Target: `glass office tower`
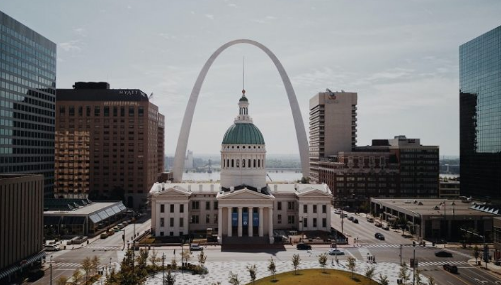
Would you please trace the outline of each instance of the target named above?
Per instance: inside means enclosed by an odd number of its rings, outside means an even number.
[[[501,198],[501,26],[500,26],[460,46],[460,149],[461,195],[491,198]]]
[[[56,44],[0,11],[0,173],[36,173],[44,175],[44,192],[47,197],[53,195],[54,173],[55,96],[56,84]]]

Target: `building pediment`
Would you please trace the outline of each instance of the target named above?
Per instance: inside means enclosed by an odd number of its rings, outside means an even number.
[[[311,188],[306,188],[297,193],[297,196],[303,198],[323,197],[332,197],[332,195],[330,191],[327,187],[325,189]]]
[[[217,199],[220,200],[254,200],[258,199],[263,200],[273,200],[276,198],[272,195],[269,195],[257,192],[258,191],[250,190],[246,188],[240,190],[236,190],[232,192],[226,192],[220,193],[217,195]]]
[[[166,197],[173,196],[184,196],[189,197],[191,194],[191,192],[184,188],[179,186],[175,186],[173,187],[165,188],[165,189],[160,191],[156,193],[156,196]]]

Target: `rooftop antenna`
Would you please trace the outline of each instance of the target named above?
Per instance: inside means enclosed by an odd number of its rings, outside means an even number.
[[[243,55],[242,68],[242,92],[245,97],[245,58]]]

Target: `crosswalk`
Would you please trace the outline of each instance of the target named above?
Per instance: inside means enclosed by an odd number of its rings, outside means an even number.
[[[367,248],[398,248],[402,245],[398,244],[360,244],[360,247]],[[409,246],[411,245],[404,245],[404,247]]]
[[[468,262],[466,261],[439,261],[423,262],[419,262],[418,260],[418,266],[422,267],[427,266],[441,266],[447,264],[449,264],[459,266],[464,265],[468,265]]]
[[[89,249],[100,250],[104,251],[113,250],[122,250],[123,246],[88,246],[85,248]]]
[[[53,267],[64,268],[76,268],[81,267],[81,264],[77,263],[65,262],[54,262],[53,265]]]

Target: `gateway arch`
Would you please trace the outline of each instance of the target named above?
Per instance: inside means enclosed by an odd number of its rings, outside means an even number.
[[[175,156],[173,171],[173,176],[174,182],[181,182],[184,168],[185,155],[195,108],[203,82],[211,66],[215,60],[223,51],[232,46],[238,44],[249,44],[258,47],[268,55],[275,65],[282,79],[289,101],[294,122],[299,149],[303,177],[309,177],[309,167],[308,144],[305,129],[297,99],[289,78],[284,68],[278,59],[267,47],[260,43],[249,39],[237,39],[229,42],[223,45],[214,52],[207,61],[200,72],[191,93],[185,112],[178,140]]]

